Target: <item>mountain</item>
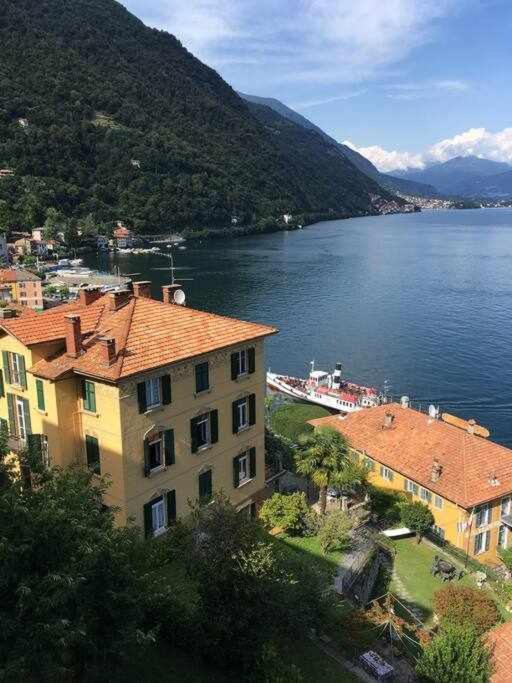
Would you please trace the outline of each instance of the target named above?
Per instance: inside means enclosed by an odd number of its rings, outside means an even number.
[[[313,130],[339,149],[361,172],[377,181],[383,187],[392,192],[399,192],[405,194],[426,197],[433,197],[439,195],[434,187],[422,183],[418,183],[379,172],[372,162],[350,147],[338,142],[308,119],[275,98],[268,98],[241,93],[238,94],[248,102],[267,106],[284,117],[308,130]]]
[[[462,191],[465,195],[478,198],[491,199],[508,199],[512,198],[512,169],[507,172],[489,176],[481,177],[474,179],[469,183],[462,187]]]
[[[433,164],[421,170],[410,170],[394,173],[404,179],[431,184],[441,193],[445,194],[465,196],[475,196],[478,187],[485,184],[485,178],[508,172],[512,170],[511,166],[507,164],[473,156],[458,156],[446,162]]]
[[[76,219],[91,214],[96,221],[109,222],[119,218],[141,231],[152,232],[189,227],[229,227],[234,213],[242,225],[276,218],[284,213],[344,216],[377,213],[375,198],[384,201],[395,199],[347,161],[343,163],[320,136],[284,119],[269,125],[253,112],[220,76],[189,53],[171,34],[149,28],[113,0],[2,0],[0,19],[0,168],[14,169],[14,176],[0,179],[0,221],[7,226],[33,227],[43,223],[48,206]],[[301,150],[284,145],[275,130],[281,127]]]

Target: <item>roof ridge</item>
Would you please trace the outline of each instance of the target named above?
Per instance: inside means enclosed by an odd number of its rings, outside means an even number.
[[[128,338],[131,327],[132,322],[136,304],[138,297],[133,297],[129,302],[131,305],[131,310],[129,314],[128,318],[126,322],[126,331],[124,337],[122,341],[123,354],[121,354],[121,361],[119,366],[118,377],[120,377],[123,369],[125,356],[124,352]]]

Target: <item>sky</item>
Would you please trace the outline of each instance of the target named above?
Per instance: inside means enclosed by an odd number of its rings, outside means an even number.
[[[188,50],[221,74],[235,89],[250,94],[276,98],[301,113],[339,141],[350,145],[372,160],[382,171],[420,167],[460,155],[470,154],[512,163],[512,0],[121,0],[124,5],[150,26],[166,30],[176,36]]]

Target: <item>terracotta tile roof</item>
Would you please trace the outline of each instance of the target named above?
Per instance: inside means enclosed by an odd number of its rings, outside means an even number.
[[[512,622],[509,621],[501,625],[490,631],[487,637],[487,641],[493,650],[493,658],[494,670],[489,683],[510,683],[512,680]]]
[[[275,333],[276,329],[269,326],[238,320],[141,297],[131,297],[126,304],[116,311],[108,310],[109,295],[105,295],[87,307],[77,303],[61,306],[39,314],[35,318],[0,321],[0,328],[15,336],[27,346],[53,340],[64,339],[64,315],[72,313],[80,314],[84,352],[77,359],[69,358],[63,351],[53,358],[40,361],[30,369],[36,375],[55,379],[71,371],[113,381],[217,350],[263,337]],[[108,368],[100,362],[102,349],[97,340],[101,337],[115,338],[116,359]]]
[[[24,270],[4,269],[0,269],[0,283],[20,282],[29,281],[39,281],[42,279],[31,272]]]
[[[398,472],[434,492],[466,508],[497,498],[512,491],[512,451],[486,439],[470,434],[466,431],[409,408],[403,408],[396,404],[389,404],[349,414],[345,419],[336,415],[309,421],[315,427],[333,427],[345,435],[355,450],[366,452],[368,456]],[[435,482],[431,481],[434,458],[440,463],[442,470],[440,478]],[[392,427],[383,428],[385,413],[391,413],[394,417]]]

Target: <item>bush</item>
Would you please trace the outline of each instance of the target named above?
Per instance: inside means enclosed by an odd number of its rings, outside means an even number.
[[[322,516],[317,513],[313,508],[309,508],[307,513],[304,518],[304,524],[303,535],[309,537],[317,535],[320,529],[322,521]]]
[[[352,527],[351,521],[347,514],[340,510],[336,510],[328,513],[324,516],[318,533],[318,537],[322,550],[325,553],[335,550],[343,550],[347,548],[349,544],[349,533]]]
[[[418,543],[425,534],[435,522],[433,515],[428,506],[418,501],[403,503],[400,507],[401,520],[404,525],[416,533],[418,538]]]
[[[260,518],[265,525],[269,528],[277,527],[288,533],[295,535],[300,535],[304,531],[306,524],[306,518],[309,513],[309,507],[304,493],[298,492],[291,494],[285,494],[277,493],[265,501],[260,510]]]
[[[368,489],[371,503],[371,512],[376,515],[378,519],[386,525],[391,527],[399,524],[401,519],[401,505],[407,501],[406,497],[403,493],[395,491],[390,491],[369,485]]]
[[[435,592],[433,601],[434,609],[440,618],[442,624],[456,624],[472,626],[478,635],[482,635],[496,624],[499,619],[499,612],[493,599],[483,591],[471,587],[448,585]]]
[[[492,670],[490,652],[473,629],[461,626],[450,625],[441,631],[424,650],[418,662],[416,670],[421,680],[433,683],[488,683]]]
[[[282,406],[273,412],[271,419],[271,425],[273,432],[292,441],[293,443],[297,443],[300,435],[306,433],[312,433],[313,427],[306,423],[310,420],[331,415],[327,410],[319,406],[304,404],[289,403]]]

